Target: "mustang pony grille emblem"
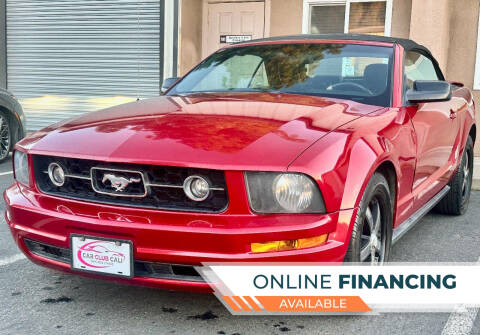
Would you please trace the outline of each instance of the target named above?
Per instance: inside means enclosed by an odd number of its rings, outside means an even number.
[[[91,184],[94,191],[100,194],[105,194],[116,197],[134,197],[139,198],[146,197],[148,193],[145,182],[143,173],[139,171],[96,167],[91,167]]]
[[[128,178],[115,176],[115,175],[111,173],[107,173],[103,175],[102,183],[105,184],[109,181],[116,192],[123,192],[128,185],[132,183],[140,183],[142,179],[138,178],[132,178],[134,177]]]

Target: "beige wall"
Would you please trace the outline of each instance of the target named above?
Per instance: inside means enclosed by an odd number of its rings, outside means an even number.
[[[271,0],[270,36],[276,36],[298,34],[302,33],[302,22],[303,0]]]
[[[182,0],[180,12],[181,18],[179,36],[179,75],[182,76],[201,60],[202,27],[202,0]]]
[[[469,89],[473,88],[475,66],[480,0],[411,0],[410,38],[415,41],[428,47],[439,62],[447,80],[463,82]],[[473,91],[474,97],[478,104],[480,100],[480,91]],[[476,145],[475,154],[480,156],[480,145]],[[399,28],[393,22],[392,31]],[[395,17],[395,4],[394,6],[394,19]],[[403,15],[407,15],[405,10]]]
[[[271,36],[276,36],[294,34],[300,34],[302,31],[302,22],[303,0],[271,0],[271,19],[270,30]],[[392,36],[407,38],[409,37],[410,29],[410,16],[412,4],[412,0],[393,0],[392,27]]]
[[[450,13],[450,41],[448,53],[448,60],[446,72],[446,76],[448,80],[453,80],[462,82],[472,89],[474,77],[473,75],[475,64],[478,18],[479,12],[480,0],[462,0],[461,2],[457,1],[452,2],[449,9]]]
[[[418,43],[428,47],[439,63],[444,72],[447,66],[449,42],[450,40],[450,30],[449,0],[412,0],[412,6],[410,30],[410,38]]]
[[[449,8],[450,14],[450,41],[448,53],[448,60],[446,72],[446,76],[447,80],[461,82],[471,89],[473,88],[475,66],[477,39],[478,22],[479,16],[480,0],[464,0],[460,1],[452,1]],[[480,105],[480,91],[472,91],[478,107]],[[480,147],[477,140],[477,144],[475,149],[476,155],[480,155]]]
[[[410,34],[410,24],[412,5],[412,0],[394,0],[392,8],[392,17],[391,36],[396,37],[405,38],[409,38]]]

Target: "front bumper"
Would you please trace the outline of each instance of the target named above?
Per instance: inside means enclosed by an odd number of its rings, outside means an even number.
[[[72,270],[66,259],[56,259],[31,250],[26,244],[26,240],[67,250],[70,249],[70,234],[77,234],[132,241],[133,245],[134,260],[141,263],[180,265],[199,265],[204,262],[342,262],[346,252],[352,219],[356,213],[355,209],[342,211],[323,215],[262,215],[233,213],[209,214],[161,211],[105,205],[78,201],[54,197],[38,193],[16,183],[3,192],[6,205],[5,219],[19,248],[33,261],[38,264],[73,273],[87,275]],[[178,277],[164,278],[153,277],[143,272],[136,272],[132,279],[121,279],[100,275],[92,275],[95,277],[141,285],[153,286],[168,289],[176,289],[209,292],[210,286],[202,280],[192,280]],[[295,239],[317,236],[329,233],[329,240],[322,246],[298,250],[262,253],[252,253],[249,246],[253,242],[264,242]]]

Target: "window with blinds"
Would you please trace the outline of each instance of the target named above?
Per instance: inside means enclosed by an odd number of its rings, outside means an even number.
[[[7,53],[8,89],[17,96],[25,111],[28,131],[33,131],[65,118],[77,116],[83,113],[96,110],[141,98],[151,97],[159,95],[160,89],[162,59],[160,44],[164,42],[160,35],[161,29],[161,0],[53,0],[49,1],[27,0],[7,0]]]
[[[359,2],[350,4],[349,26],[348,33],[365,34],[384,35],[385,31],[386,6],[386,2]]]
[[[344,24],[346,5],[320,5],[318,6],[312,6],[311,11],[310,28],[310,32],[315,34],[343,33],[344,29]]]
[[[374,34],[377,35],[385,35],[385,29],[387,5],[387,1],[364,1],[358,2],[354,0],[348,0],[344,2],[341,1],[333,3],[329,1],[310,1],[309,33],[317,34],[340,33]],[[345,24],[347,20],[349,24]]]

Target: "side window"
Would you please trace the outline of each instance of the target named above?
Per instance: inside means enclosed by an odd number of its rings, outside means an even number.
[[[437,74],[435,67],[433,63],[430,59],[423,55],[417,52],[407,51],[405,59],[405,71],[406,85],[407,89],[413,88],[413,82],[417,80],[431,80],[435,81],[440,79]]]

